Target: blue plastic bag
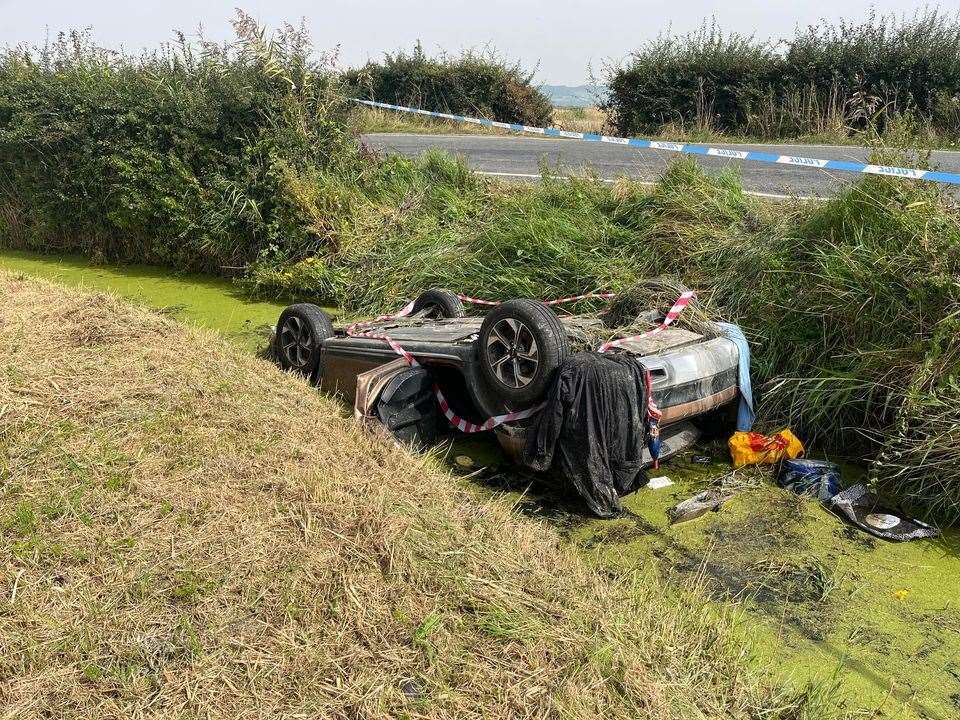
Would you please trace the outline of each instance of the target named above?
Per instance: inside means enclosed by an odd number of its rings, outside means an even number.
[[[787,459],[781,463],[776,480],[780,486],[797,493],[819,498],[822,501],[828,501],[840,491],[840,469],[838,465],[828,461],[805,459]]]

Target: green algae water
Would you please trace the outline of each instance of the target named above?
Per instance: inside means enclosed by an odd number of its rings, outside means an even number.
[[[256,301],[245,298],[229,280],[200,275],[174,274],[165,269],[146,265],[102,266],[91,265],[85,258],[70,256],[51,256],[22,251],[0,250],[0,268],[49,279],[68,285],[112,292],[137,304],[160,310],[181,321],[218,331],[247,349],[254,350],[264,345],[266,335],[284,307],[284,303]]]
[[[585,516],[575,499],[562,498],[528,480],[512,481],[514,491],[507,491],[520,509],[548,521],[593,564],[620,575],[653,565],[676,586],[707,595],[713,602],[740,607],[740,629],[752,640],[758,663],[799,688],[811,680],[837,684],[847,710],[862,712],[864,717],[945,720],[960,718],[960,532],[950,530],[938,539],[896,543],[879,540],[846,524],[815,502],[776,487],[769,469],[747,471],[753,482],[716,512],[673,526],[668,521],[666,509],[706,488],[712,480],[731,472],[724,443],[699,447],[665,463],[657,473],[671,478],[673,485],[659,490],[642,489],[624,499],[624,516],[608,521]],[[503,460],[496,447],[477,438],[456,442],[447,458],[465,454],[495,469],[490,485],[501,489]],[[842,462],[843,482],[846,487],[863,480],[863,468]],[[713,456],[709,466],[692,462],[692,454]]]
[[[696,450],[715,459],[709,466],[694,464],[689,453],[666,463],[660,471],[675,483],[661,490],[642,490],[625,499],[626,515],[614,520],[597,520],[584,515],[578,507],[511,475],[509,470],[493,472],[490,487],[514,496],[519,509],[546,519],[590,561],[614,573],[652,564],[681,587],[691,587],[718,603],[739,605],[742,628],[755,642],[758,661],[782,677],[800,684],[812,679],[835,679],[850,710],[863,709],[867,717],[941,720],[960,717],[960,533],[952,531],[935,540],[888,544],[848,526],[813,502],[764,482],[741,492],[716,513],[670,527],[665,510],[705,487],[712,479],[730,471],[723,445]],[[0,268],[51,279],[65,284],[110,291],[193,324],[216,330],[251,351],[264,345],[264,334],[285,305],[245,299],[229,281],[196,275],[171,275],[167,270],[146,266],[103,267],[89,265],[85,259],[0,250]],[[446,455],[451,464],[457,455],[470,455],[478,468],[506,467],[496,444],[474,437],[458,442]],[[854,484],[862,471],[844,465],[844,484]]]

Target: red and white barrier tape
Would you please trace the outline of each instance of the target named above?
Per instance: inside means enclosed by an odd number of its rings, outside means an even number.
[[[641,334],[619,339],[609,341],[601,346],[597,351],[602,353],[626,343],[644,338],[661,332],[671,325],[695,296],[695,291],[685,291],[680,295],[666,315],[662,323],[658,326]]]
[[[453,412],[438,386],[434,385],[434,391],[442,412],[451,425],[465,433],[481,432],[490,430],[504,423],[528,418],[539,412],[543,407],[542,403],[534,407],[521,411],[508,413],[491,417],[481,424],[477,424],[460,417]]]
[[[415,302],[411,301],[398,312],[380,316],[372,320],[353,323],[346,328],[346,334],[351,337],[360,337],[383,340],[412,367],[420,366],[413,355],[408,352],[398,343],[387,335],[375,333],[371,331],[361,331],[361,328],[383,321],[405,317],[412,313]]]
[[[455,414],[438,386],[434,385],[434,392],[441,411],[450,424],[465,433],[472,433],[488,431],[502,424],[531,417],[542,409],[543,404],[524,410],[494,416],[479,424],[467,420]],[[361,328],[383,321],[409,316],[413,312],[414,302],[410,302],[397,313],[379,316],[373,320],[353,323],[345,330],[348,336],[383,340],[412,367],[421,366],[415,357],[389,336],[371,331],[362,331]],[[693,291],[687,291],[680,296],[667,314],[661,325],[642,334],[608,342],[601,346],[598,352],[604,352],[623,343],[645,337],[662,331],[674,321],[695,295]],[[591,298],[610,299],[615,297],[615,293],[590,293],[543,302],[547,305],[557,305]],[[648,371],[647,375],[648,391],[648,415],[658,420],[662,414],[653,402],[652,381]],[[457,295],[461,300],[469,303],[491,306],[499,305],[501,302],[484,300],[463,295]]]
[[[659,409],[656,404],[653,397],[653,392],[652,373],[648,370],[644,368],[644,378],[647,394],[647,411],[648,417],[651,421],[658,422],[661,418],[663,413]]]

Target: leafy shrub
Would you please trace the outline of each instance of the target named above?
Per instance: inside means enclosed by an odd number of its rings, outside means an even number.
[[[486,117],[503,121],[542,126],[550,124],[552,107],[548,98],[532,84],[532,74],[527,74],[516,64],[510,65],[492,53],[480,54],[468,50],[457,57],[442,55],[436,58],[428,58],[418,42],[412,53],[386,54],[382,62],[369,62],[362,68],[347,71],[342,78],[352,96],[437,111]]]
[[[960,101],[960,18],[946,16],[934,10],[926,10],[907,20],[871,14],[864,23],[824,23],[799,30],[793,38],[775,44],[740,35],[724,35],[713,24],[684,37],[663,37],[636,51],[625,66],[607,68],[609,91],[604,107],[618,131],[625,134],[653,132],[669,122],[687,128],[751,134],[774,138],[832,131],[848,133],[871,128],[882,131],[889,120],[905,115],[915,116],[934,130],[953,138],[960,137],[957,106]]]
[[[716,126],[730,129],[746,125],[754,107],[764,99],[772,65],[777,63],[778,57],[773,46],[739,34],[724,35],[716,25],[712,24],[684,37],[660,37],[632,56],[629,66],[608,70],[608,96],[603,105],[615,127],[622,133],[646,133],[655,131],[665,124],[678,122],[704,129]]]
[[[344,127],[342,107],[329,69],[307,64],[309,46],[302,32],[289,27],[269,41],[247,16],[237,14],[238,42],[227,48],[205,42],[196,48],[183,40],[161,52],[131,58],[98,49],[87,34],[74,33],[41,50],[13,49],[0,56],[0,192],[4,199],[7,242],[29,247],[72,249],[99,257],[160,263],[181,268],[211,269],[243,263],[274,242],[304,234],[301,219],[283,181],[288,172],[353,162],[356,144]]]

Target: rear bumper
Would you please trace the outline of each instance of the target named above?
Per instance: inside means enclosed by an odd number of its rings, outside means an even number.
[[[739,351],[735,343],[724,337],[719,337],[662,354],[644,357],[640,360],[652,376],[654,401],[663,413],[662,424],[666,425],[703,414],[734,401],[738,393],[738,375]]]

